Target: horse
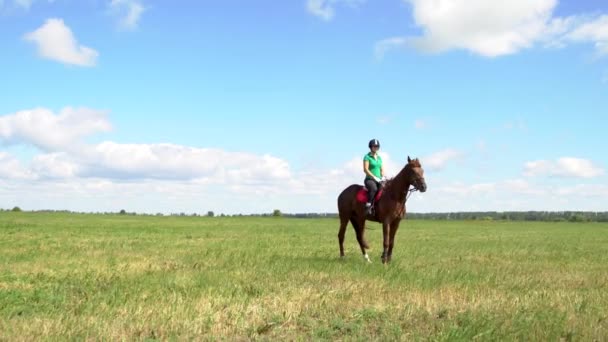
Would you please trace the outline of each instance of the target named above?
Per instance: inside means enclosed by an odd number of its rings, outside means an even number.
[[[395,235],[399,227],[401,220],[405,217],[406,211],[405,205],[409,194],[414,191],[426,192],[427,188],[424,176],[424,171],[418,159],[412,159],[408,156],[407,163],[395,177],[385,182],[376,197],[372,214],[368,214],[365,206],[367,191],[363,185],[353,184],[344,189],[338,197],[338,206],[340,225],[338,236],[340,251],[340,257],[344,258],[344,249],[343,244],[347,225],[350,221],[356,233],[356,237],[361,249],[364,258],[367,262],[371,262],[366,250],[370,248],[364,236],[366,220],[382,223],[383,229],[383,252],[381,258],[383,265],[391,262]]]

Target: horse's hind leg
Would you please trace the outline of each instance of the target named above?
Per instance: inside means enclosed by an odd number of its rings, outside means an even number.
[[[351,218],[351,222],[355,230],[358,243],[359,243],[364,258],[367,262],[371,262],[369,256],[366,251],[369,247],[367,243],[364,238],[365,221],[358,221],[354,218]]]
[[[345,233],[348,223],[348,219],[349,218],[340,216],[340,226],[338,236],[340,251],[340,256],[343,257],[345,256],[344,251],[343,242],[344,244]]]

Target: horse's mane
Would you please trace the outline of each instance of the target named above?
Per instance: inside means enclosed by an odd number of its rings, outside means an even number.
[[[385,191],[390,191],[393,184],[395,180],[401,173],[405,171],[405,169],[409,167],[409,168],[422,167],[418,158],[409,161],[397,175],[388,179],[385,183],[384,186]]]

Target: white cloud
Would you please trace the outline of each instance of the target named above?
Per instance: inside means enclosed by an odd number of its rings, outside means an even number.
[[[135,0],[111,0],[110,5],[110,9],[115,15],[119,17],[119,26],[123,29],[127,29],[131,30],[137,28],[138,24],[145,9],[141,1]]]
[[[376,59],[382,60],[384,57],[389,51],[401,48],[407,47],[408,38],[400,37],[394,37],[390,38],[387,38],[380,41],[375,44],[374,50]]]
[[[442,170],[446,167],[449,162],[461,158],[464,154],[458,150],[449,148],[444,150],[439,151],[421,159],[421,162],[424,168],[429,170],[438,171]]]
[[[577,184],[577,185],[557,187],[554,191],[556,196],[573,196],[571,195],[579,196],[583,196],[587,198],[598,198],[596,197],[604,198],[608,198],[608,185],[588,184]]]
[[[124,208],[130,211],[147,212],[203,212],[208,209],[227,213],[270,212],[276,208],[289,212],[334,212],[337,195],[350,184],[362,184],[364,176],[362,169],[362,157],[356,157],[335,169],[321,170],[317,169],[292,171],[286,161],[276,157],[212,149],[203,149],[177,145],[157,144],[122,144],[107,142],[78,151],[87,151],[87,155],[59,152],[37,156],[31,161],[31,169],[36,182],[25,182],[9,177],[10,186],[0,187],[0,206],[8,207],[18,205],[30,209],[64,209],[86,211],[117,211]],[[382,152],[388,176],[394,176],[405,163],[394,163],[388,153]]]
[[[595,18],[583,23],[564,36],[563,39],[574,42],[589,42],[593,43],[599,56],[603,56],[608,55],[608,15],[602,15],[602,16]]]
[[[526,180],[520,179],[510,179],[502,182],[501,187],[504,189],[502,190],[511,192],[515,194],[532,195],[541,195],[546,194],[546,190],[541,189],[536,187],[530,183]]]
[[[605,211],[608,198],[608,186],[601,184],[582,184],[559,186],[542,183],[532,183],[527,180],[519,179],[509,179],[486,183],[474,183],[450,182],[446,183],[426,177],[430,188],[425,194],[417,193],[408,201],[408,212],[443,212],[466,211],[527,211],[531,210],[550,211],[577,210]],[[572,195],[576,195],[576,201],[572,200]]]
[[[578,178],[592,178],[601,176],[605,173],[604,169],[594,164],[592,161],[585,159],[566,157],[562,157],[555,161],[543,160],[533,161],[525,163],[524,168],[524,175],[529,177],[540,176],[552,176]]]
[[[42,108],[20,111],[12,114],[0,116],[0,141],[10,144],[24,143],[33,145],[43,150],[52,151],[73,148],[76,142],[85,137],[100,132],[106,132],[112,129],[105,112],[84,108],[74,108],[68,107],[63,109],[56,115],[50,110]]]
[[[22,165],[20,161],[11,155],[5,152],[0,151],[0,178],[17,179],[33,179],[34,175],[32,172]]]
[[[306,9],[312,14],[319,17],[324,20],[328,21],[332,19],[334,15],[334,10],[331,6],[331,2],[327,0],[307,0]]]
[[[225,183],[230,182],[250,186],[260,186],[268,183],[289,180],[292,176],[287,161],[272,156],[193,147],[171,144],[124,144],[108,141],[97,144],[87,144],[84,139],[97,133],[109,131],[112,127],[105,112],[84,108],[67,107],[56,115],[50,110],[42,108],[22,111],[0,117],[0,142],[11,145],[31,145],[51,153],[35,156],[32,161],[31,170],[40,176],[50,178],[95,177],[114,179],[171,179],[207,181],[214,183]]]
[[[92,135],[110,129],[110,124],[103,113],[93,110],[67,109],[56,115],[46,109],[35,109],[0,117],[0,142],[40,146],[46,152],[32,157],[28,164],[5,152],[0,152],[0,207],[8,208],[17,205],[27,209],[64,209],[84,211],[117,211],[121,209],[142,212],[205,212],[209,210],[227,213],[269,212],[277,208],[287,212],[336,212],[336,197],[346,186],[363,183],[362,156],[356,156],[333,169],[305,169],[293,170],[287,160],[270,155],[168,144],[126,144],[110,141],[95,144],[87,142]],[[471,210],[601,210],[608,201],[608,187],[603,185],[581,184],[563,186],[539,183],[543,180],[531,178],[469,184],[463,183],[443,183],[438,173],[426,174],[429,191],[424,194],[415,194],[408,203],[408,210],[417,212]],[[541,161],[533,165],[545,170],[552,170],[557,174],[598,174],[597,167],[575,158],[563,158],[553,163],[559,167],[557,172]],[[464,154],[454,149],[446,149],[421,160],[424,168],[438,170]],[[381,151],[388,177],[394,176],[406,163],[405,157],[395,160],[385,151]],[[571,194],[579,194],[576,202],[568,202]]]
[[[82,66],[95,66],[98,55],[97,51],[93,49],[79,44],[75,38],[70,28],[66,25],[62,19],[50,18],[41,27],[36,30],[25,35],[24,39],[37,45],[39,55],[45,58],[58,61],[67,64]]]
[[[423,30],[420,36],[396,37],[388,38],[375,43],[375,55],[381,59],[388,51],[400,48],[414,48],[420,51],[430,53],[440,53],[452,50],[464,50],[486,57],[493,57],[514,54],[524,49],[530,48],[538,44],[548,47],[564,47],[572,43],[593,43],[599,56],[608,55],[608,15],[589,15],[581,14],[565,17],[554,17],[553,12],[558,4],[558,0],[518,0],[510,1],[488,0],[403,0],[412,5],[415,24]]]
[[[359,5],[366,0],[307,0],[306,4],[306,8],[308,12],[326,21],[329,21],[333,19],[335,15],[335,5],[340,4],[346,5],[351,7],[355,7]]]
[[[115,178],[147,178],[170,179],[209,179],[213,182],[218,183],[231,182],[250,185],[262,185],[268,182],[289,179],[291,175],[288,163],[281,159],[268,155],[259,155],[237,152],[230,152],[218,149],[197,148],[171,144],[121,144],[113,142],[102,142],[89,151],[87,156],[81,156],[92,166],[83,171],[89,176]]]
[[[553,10],[557,4],[557,0],[541,0],[531,1],[527,0],[499,1],[477,0],[408,0],[412,5],[416,24],[422,28],[424,32],[421,37],[408,37],[407,43],[422,51],[433,52],[442,52],[453,49],[465,49],[484,56],[496,56],[510,54],[531,46],[542,37],[551,18]]]
[[[36,174],[38,177],[63,179],[76,177],[81,171],[82,167],[72,160],[69,155],[63,152],[58,153],[42,154],[34,157],[32,161],[31,168],[32,172]]]

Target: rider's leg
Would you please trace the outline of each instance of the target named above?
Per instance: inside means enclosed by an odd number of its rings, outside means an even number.
[[[369,214],[371,211],[372,203],[375,197],[378,190],[378,186],[376,182],[374,180],[370,179],[366,179],[365,181],[365,185],[368,191],[368,200],[366,204],[366,208]]]

